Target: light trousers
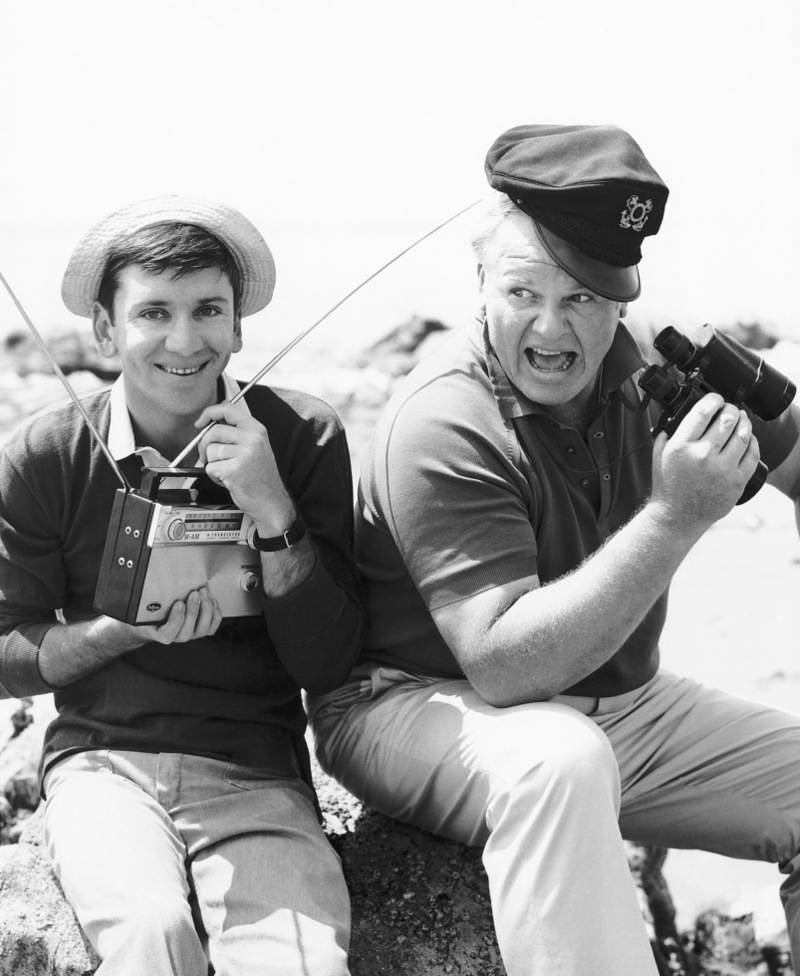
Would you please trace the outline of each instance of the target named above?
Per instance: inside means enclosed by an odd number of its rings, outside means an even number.
[[[346,976],[351,907],[339,860],[322,831],[311,800],[282,781],[257,777],[248,768],[195,756],[100,750],[76,754],[58,763],[46,776],[45,835],[58,877],[82,927],[102,961],[97,976],[204,976],[213,970],[219,976]]]
[[[662,672],[640,690],[612,698],[571,698],[500,708],[488,705],[467,681],[418,678],[393,669],[359,666],[343,689],[308,701],[320,764],[366,804],[390,816],[468,845],[482,845],[499,948],[509,976],[656,976],[657,972],[621,839],[668,847],[697,848],[732,856],[773,861],[787,877],[781,889],[794,957],[800,961],[800,718]]]

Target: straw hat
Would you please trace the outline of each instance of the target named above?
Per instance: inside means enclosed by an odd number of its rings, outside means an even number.
[[[227,205],[179,195],[167,195],[136,202],[103,218],[86,233],[71,257],[62,282],[62,297],[67,308],[79,316],[90,317],[112,245],[120,238],[153,224],[168,221],[198,225],[217,237],[229,250],[239,270],[241,281],[241,316],[247,316],[263,309],[271,299],[275,282],[275,266],[271,252],[257,229],[240,213]]]

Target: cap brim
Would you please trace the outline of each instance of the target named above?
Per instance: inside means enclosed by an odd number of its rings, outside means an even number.
[[[575,279],[602,297],[613,301],[626,302],[635,300],[641,292],[640,278],[637,266],[619,267],[594,259],[590,257],[546,228],[532,215],[528,214],[533,223],[538,238],[547,252],[560,267]]]

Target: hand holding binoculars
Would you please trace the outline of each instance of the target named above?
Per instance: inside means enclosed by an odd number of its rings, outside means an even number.
[[[654,346],[681,376],[658,365],[649,365],[639,380],[640,387],[665,408],[653,430],[654,437],[662,430],[670,437],[694,404],[709,392],[719,393],[727,402],[750,411],[765,422],[776,419],[788,408],[796,394],[796,387],[785,375],[765,362],[757,353],[709,326],[711,338],[699,348],[673,327],[666,328],[654,339]],[[760,461],[737,504],[741,504],[751,499],[763,485],[769,472],[764,462]]]

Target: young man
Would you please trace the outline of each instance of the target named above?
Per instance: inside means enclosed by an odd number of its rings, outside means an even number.
[[[794,406],[773,423],[758,423],[714,393],[700,399],[671,438],[650,436],[661,407],[644,407],[636,379],[644,364],[640,349],[621,322],[627,303],[639,295],[640,239],[661,224],[668,191],[633,139],[615,127],[523,126],[504,133],[490,149],[486,168],[498,198],[475,242],[482,309],[478,318],[417,368],[386,409],[362,469],[355,551],[367,586],[368,632],[365,653],[344,688],[313,700],[320,761],[365,802],[392,816],[469,844],[483,845],[500,948],[509,976],[643,976],[656,972],[621,839],[775,861],[788,877],[782,889],[792,944],[800,960],[800,719],[704,688],[659,669],[659,642],[671,578],[695,542],[736,503],[762,452],[772,482],[797,504],[800,497],[800,411]]]
[[[86,410],[131,484],[139,486],[144,465],[167,465],[210,421],[216,421],[184,464],[200,464],[254,522],[261,569],[260,613],[224,618],[211,585],[180,595],[160,624],[134,626],[93,611],[93,601],[118,478],[74,405],[60,406],[22,427],[0,454],[0,687],[10,697],[54,692],[58,713],[47,734],[42,764],[46,836],[58,877],[107,974],[198,976],[211,966],[221,974],[347,974],[349,902],[338,859],[320,829],[305,742],[301,687],[321,693],[337,686],[353,664],[360,645],[362,618],[352,557],[352,487],[347,446],[340,420],[325,403],[301,393],[256,386],[235,404],[229,403],[239,388],[225,371],[231,356],[242,347],[242,318],[267,306],[274,286],[274,264],[268,247],[252,224],[230,206],[179,197],[162,197],[132,205],[99,221],[77,246],[64,277],[63,296],[69,311],[92,318],[98,347],[105,356],[119,355],[123,374],[113,388],[85,399]]]

